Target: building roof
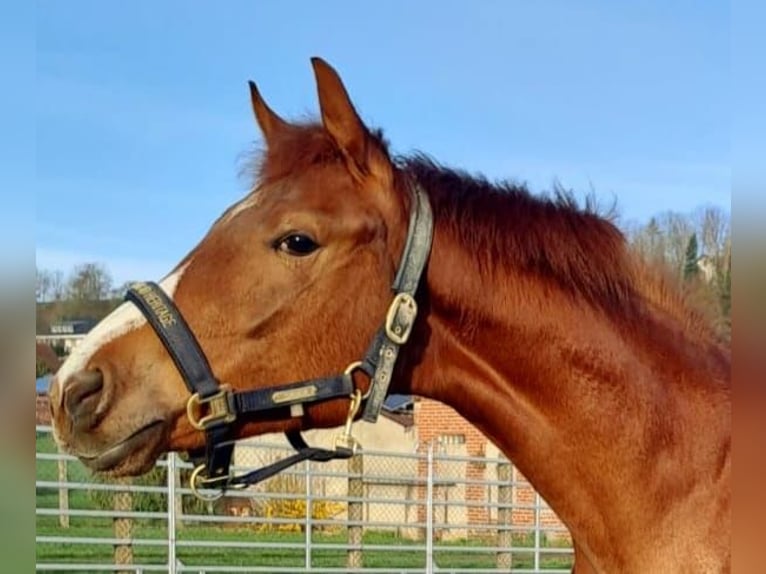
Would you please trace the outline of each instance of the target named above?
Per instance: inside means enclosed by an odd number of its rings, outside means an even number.
[[[414,403],[412,395],[403,395],[393,394],[386,397],[381,411],[381,415],[407,428],[412,427],[414,423],[413,408]]]
[[[75,319],[71,320],[65,320],[50,324],[50,334],[85,334],[91,330],[95,325],[97,321],[93,319]]]
[[[403,395],[393,394],[386,397],[382,408],[391,412],[410,410],[413,404],[413,397],[409,395]]]
[[[41,395],[47,395],[51,377],[50,375],[45,375],[36,379],[36,394]]]

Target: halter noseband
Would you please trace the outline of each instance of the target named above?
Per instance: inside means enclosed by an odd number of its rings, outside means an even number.
[[[382,327],[378,330],[362,360],[352,362],[342,374],[249,391],[234,391],[218,382],[197,340],[175,304],[158,285],[152,282],[134,283],[124,298],[134,303],[143,314],[160,339],[192,394],[187,403],[187,415],[191,425],[206,434],[205,453],[189,453],[192,458],[205,461],[196,467],[190,480],[192,491],[201,498],[212,499],[221,495],[227,488],[242,487],[262,481],[304,460],[325,461],[353,456],[358,445],[351,433],[351,425],[364,401],[363,420],[375,423],[386,398],[400,348],[408,341],[417,315],[415,294],[430,252],[433,230],[433,218],[427,195],[417,184],[408,188],[412,199],[407,239],[392,288],[394,295]],[[323,401],[341,397],[351,398],[351,403],[345,424],[332,449],[309,447],[298,430],[284,433],[296,453],[284,459],[242,475],[232,475],[230,468],[235,441],[233,426],[238,419],[249,417],[256,413],[289,407],[291,416],[302,416],[304,404]],[[354,386],[353,375],[358,370],[370,378],[370,388],[364,396]],[[203,495],[199,488],[212,488],[221,491],[214,496]]]

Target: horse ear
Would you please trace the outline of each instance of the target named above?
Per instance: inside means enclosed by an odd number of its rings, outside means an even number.
[[[288,128],[289,124],[276,114],[264,101],[255,83],[250,80],[249,84],[252,106],[256,121],[261,131],[267,146],[273,141],[276,134]]]
[[[315,74],[322,120],[325,129],[349,162],[349,166],[358,176],[375,171],[374,160],[374,154],[375,145],[366,127],[358,115],[338,74],[330,65],[320,58],[315,57],[311,59]]]

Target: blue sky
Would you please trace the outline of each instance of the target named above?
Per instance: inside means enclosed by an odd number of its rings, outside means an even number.
[[[255,80],[269,103],[285,118],[315,114],[317,105],[309,57],[319,54],[338,69],[361,115],[372,125],[383,127],[395,153],[423,150],[442,162],[495,178],[525,180],[533,190],[549,189],[554,180],[584,193],[592,188],[608,202],[616,198],[623,218],[640,221],[665,210],[688,212],[707,203],[730,209],[730,100],[729,5],[724,2],[556,2],[464,1],[359,3],[343,2],[108,2],[38,2],[36,25],[36,251],[38,267],[69,271],[74,264],[92,261],[106,263],[118,284],[126,280],[159,278],[199,241],[218,214],[247,192],[248,180],[238,176],[244,156],[259,139],[249,107],[247,80]]]

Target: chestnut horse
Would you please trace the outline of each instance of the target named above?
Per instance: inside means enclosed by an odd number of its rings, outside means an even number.
[[[392,282],[405,261],[416,208],[428,208],[434,226],[422,251],[428,259],[416,292],[417,316],[406,331],[388,391],[430,397],[452,406],[497,445],[527,477],[569,528],[576,545],[575,572],[617,573],[730,571],[730,356],[707,325],[685,305],[680,294],[634,258],[618,228],[589,208],[580,208],[564,194],[536,197],[519,185],[495,184],[442,166],[423,156],[392,158],[381,135],[363,124],[335,70],[318,58],[313,60],[322,122],[295,124],[276,116],[251,83],[252,105],[266,147],[256,164],[253,191],[226,211],[206,236],[160,284],[162,296],[148,291],[144,301],[162,324],[173,325],[184,317],[216,382],[245,394],[273,388],[271,407],[225,420],[229,438],[341,425],[361,413],[359,400],[370,401],[371,372],[355,363],[391,320]],[[190,393],[176,358],[133,301],[125,303],[90,333],[60,369],[51,387],[53,423],[59,445],[95,470],[118,475],[145,473],[163,451],[198,451],[213,434],[186,408]],[[321,392],[324,378],[350,366],[344,376],[325,379],[350,383],[350,388],[313,401],[300,398]],[[308,388],[292,382],[314,380]]]

